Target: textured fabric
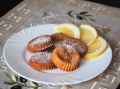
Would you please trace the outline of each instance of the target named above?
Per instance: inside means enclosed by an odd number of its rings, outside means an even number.
[[[58,4],[59,3],[54,3],[52,2],[45,5],[43,4],[42,8],[37,9],[36,11],[29,7],[32,7],[32,4],[29,4],[29,6],[27,6],[27,2],[24,1],[21,5],[20,11],[23,6],[25,10],[24,13],[24,15],[21,14],[16,12],[14,13],[17,13],[17,16],[21,17],[23,19],[25,16],[25,21],[23,22],[24,21],[20,19],[14,21],[19,21],[14,23],[12,28],[16,28],[16,30],[9,31],[9,34],[11,31],[11,35],[8,36],[8,37],[12,35],[12,34],[21,30],[22,29],[32,26],[34,26],[42,24],[53,23],[57,23],[72,22],[79,26],[82,23],[87,23],[92,25],[97,29],[98,33],[104,37],[109,43],[113,51],[113,58],[111,63],[107,69],[100,75],[93,79],[83,83],[79,84],[70,85],[62,86],[58,86],[46,85],[42,84],[42,87],[37,88],[40,89],[47,89],[51,88],[56,89],[96,89],[100,88],[107,89],[115,89],[118,85],[120,82],[120,41],[119,36],[120,38],[120,19],[118,18],[120,15],[120,14],[114,15],[114,13],[119,13],[119,10],[118,12],[114,9],[110,9],[106,7],[105,8],[105,9],[109,9],[109,14],[104,11],[102,12],[98,11],[100,10],[95,10],[93,11],[88,8],[87,9],[87,5],[92,5],[93,6],[97,4],[92,4],[90,3],[86,4],[86,2],[77,2],[76,0],[67,0],[70,2],[66,2],[66,0],[65,0],[64,5],[62,1]],[[6,71],[11,75],[13,75],[15,74],[5,66],[7,65],[2,62],[0,62],[0,70],[1,68],[0,75],[0,89],[9,89],[15,85],[13,84],[14,85],[3,84],[3,82],[7,80],[7,78],[4,71]],[[91,15],[93,15],[93,19],[97,22],[85,21],[69,17],[67,13],[72,10],[78,12],[86,11]],[[0,44],[0,56],[2,56],[2,50],[5,43],[5,38]],[[86,6],[82,7],[84,6],[75,7],[79,5],[86,5]],[[4,18],[2,18],[0,23],[4,20]],[[29,89],[28,87],[24,87],[25,89]],[[38,4],[36,3],[32,3],[35,4],[37,6]],[[100,6],[97,6],[102,8],[101,4]],[[9,23],[9,20],[6,21]],[[13,22],[11,21],[13,24],[14,20],[13,19]],[[17,74],[18,78],[20,77]],[[36,0],[36,2],[40,2]],[[26,82],[30,82],[29,80]],[[15,24],[17,25],[14,26],[14,24]],[[18,10],[16,9],[15,9],[13,10]],[[13,16],[11,14],[9,15]],[[0,38],[1,39],[3,40],[4,39]],[[38,85],[41,86],[41,84]],[[72,2],[74,1],[74,3]],[[33,8],[35,8],[34,6]],[[5,69],[7,68],[7,70]],[[29,84],[28,86],[30,86]]]

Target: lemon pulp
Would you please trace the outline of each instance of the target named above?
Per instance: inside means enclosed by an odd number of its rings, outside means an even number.
[[[80,28],[77,26],[73,24],[69,23],[65,23],[61,24],[57,24],[55,27],[55,29],[58,33],[59,32],[63,33],[70,37],[73,37],[79,39],[81,34],[80,32]]]
[[[66,27],[62,27],[57,29],[59,30],[59,31],[64,33],[65,34],[70,37],[74,37],[74,32],[70,29]]]
[[[84,59],[88,59],[87,60],[91,59],[96,58],[102,54],[104,53],[108,46],[108,45],[105,39],[99,36],[98,36],[96,40],[95,39],[94,43],[91,44],[88,48],[87,54],[84,56]]]
[[[97,32],[94,27],[91,26],[86,24],[81,24],[80,26],[81,38],[80,39],[88,46],[94,42],[98,35]]]
[[[94,44],[89,47],[88,48],[88,53],[93,53],[94,52],[102,46],[102,44],[100,40],[98,39],[96,40],[95,40]]]
[[[85,30],[81,29],[81,34],[82,32],[81,36],[81,40],[86,44],[88,44],[94,37],[93,38],[93,34],[90,30],[84,29]]]

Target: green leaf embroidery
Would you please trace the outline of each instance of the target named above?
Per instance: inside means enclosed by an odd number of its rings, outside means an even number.
[[[89,18],[89,20],[93,21],[91,22],[96,22],[93,18]]]
[[[38,87],[30,87],[32,88],[28,88],[31,89],[38,89]]]
[[[18,77],[16,75],[12,75],[11,78],[13,81],[17,82],[18,81]]]
[[[72,17],[76,18],[77,17],[77,13],[73,11],[69,11],[68,14],[71,18]]]
[[[38,89],[38,87],[33,88],[36,89]]]
[[[11,75],[9,73],[5,72],[5,76],[9,79],[12,80],[11,77]]]
[[[84,18],[83,16],[84,20],[88,21],[89,20],[93,22],[97,22],[91,17],[84,16]]]
[[[93,17],[93,15],[85,14],[87,15],[83,15],[89,17]]]
[[[80,15],[84,15],[88,13],[87,11],[83,11],[79,13]]]
[[[10,81],[5,81],[4,84],[12,85],[16,83],[16,82],[9,80]]]
[[[5,72],[5,76],[12,81],[17,82],[18,81],[18,77],[15,75],[10,75],[9,73]]]
[[[88,18],[85,16],[83,16],[83,19],[87,21],[88,21]]]
[[[38,84],[35,82],[30,82],[30,85],[33,86],[38,87]]]

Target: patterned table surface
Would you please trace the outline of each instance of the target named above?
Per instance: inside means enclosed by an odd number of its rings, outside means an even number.
[[[116,89],[120,82],[120,41],[119,37],[120,33],[120,9],[106,6],[86,1],[76,0],[50,0],[52,1],[44,0],[25,0],[22,2],[17,6],[1,18],[0,19],[0,54],[1,58],[0,63],[0,89],[21,89],[21,87],[24,89],[73,89]],[[49,23],[60,23],[63,22],[72,22],[78,25],[82,23],[87,23],[92,25],[97,28],[98,33],[107,39],[106,40],[110,43],[113,51],[113,56],[112,61],[108,68],[101,74],[95,78],[86,82],[79,84],[61,86],[57,86],[41,84],[36,83],[25,79],[13,73],[6,65],[2,56],[2,50],[6,40],[8,38],[15,33],[19,31],[24,28],[37,25]],[[95,21],[91,20],[88,21],[74,18],[72,18],[67,14],[69,11],[82,12],[86,12],[91,15],[92,15]]]

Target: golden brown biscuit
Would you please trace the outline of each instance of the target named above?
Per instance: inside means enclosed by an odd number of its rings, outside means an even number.
[[[53,44],[51,36],[47,35],[43,35],[38,37],[37,37],[33,39],[28,43],[27,48],[30,52],[38,52],[46,49],[47,48],[51,47]]]
[[[67,38],[70,38],[68,36],[62,33],[55,33],[51,35],[53,41],[55,42],[62,41]]]
[[[38,53],[34,53],[34,54],[30,59],[28,63],[33,69],[38,70],[48,70],[56,68],[56,67],[52,61],[51,58],[51,53],[45,52],[36,52]]]
[[[73,47],[69,46],[59,46],[55,48],[52,53],[52,60],[55,65],[62,70],[67,71],[72,71],[78,68],[80,64],[80,57],[79,52],[76,51]]]
[[[82,58],[87,52],[87,47],[81,40],[73,38],[68,38],[70,39],[65,39],[63,42],[63,46],[69,45],[73,46],[80,54]]]

